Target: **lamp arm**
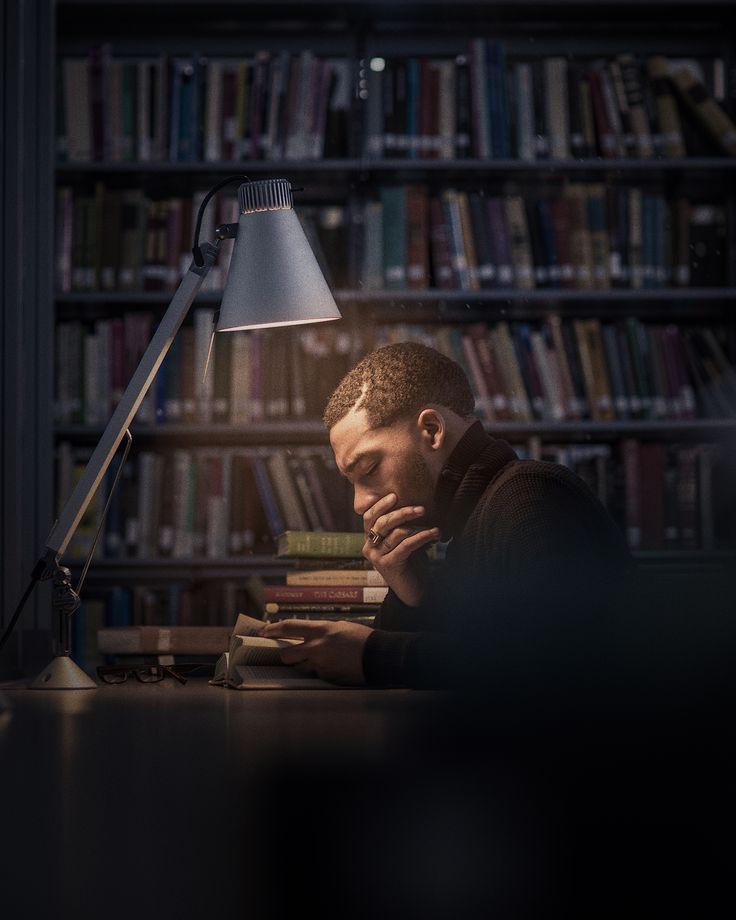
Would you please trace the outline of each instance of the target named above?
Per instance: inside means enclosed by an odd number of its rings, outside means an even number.
[[[65,504],[46,541],[45,561],[47,574],[51,571],[73,536],[115,453],[155,377],[207,274],[214,263],[217,252],[217,246],[206,242],[200,247],[203,257],[203,265],[199,266],[193,261],[183,278],[106,427],[83,473]]]

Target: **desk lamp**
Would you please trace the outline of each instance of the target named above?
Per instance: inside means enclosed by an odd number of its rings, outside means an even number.
[[[220,240],[234,238],[234,249],[220,308],[214,315],[211,349],[214,333],[335,320],[341,316],[293,207],[292,185],[286,179],[249,180],[243,176],[232,176],[213,187],[202,201],[195,229],[192,262],[173,297],[123,395],[115,409],[83,473],[46,540],[45,552],[34,568],[32,581],[2,640],[8,636],[36,580],[53,578],[52,606],[59,623],[55,657],[30,685],[33,689],[90,689],[98,686],[71,658],[71,617],[80,604],[79,594],[70,585],[70,571],[59,563],[124,436],[137,411],[214,261]],[[203,211],[211,196],[226,184],[244,180],[238,190],[240,211],[238,224],[224,224],[215,229],[216,242],[198,243]]]

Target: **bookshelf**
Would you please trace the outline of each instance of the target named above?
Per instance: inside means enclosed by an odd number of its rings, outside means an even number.
[[[736,117],[735,15],[729,4],[540,2],[421,3],[160,3],[140,16],[140,3],[61,1],[57,5],[57,223],[62,189],[68,209],[65,235],[58,228],[54,324],[85,336],[117,317],[158,315],[168,303],[169,290],[188,245],[184,229],[164,250],[168,281],[140,241],[136,281],[125,286],[106,280],[100,255],[95,280],[84,280],[91,256],[75,237],[78,201],[87,200],[87,237],[105,236],[109,225],[101,217],[136,194],[141,240],[156,234],[153,201],[171,218],[224,174],[285,175],[304,187],[296,203],[319,244],[344,321],[340,331],[320,334],[300,357],[298,336],[274,336],[262,345],[290,385],[264,411],[215,423],[194,413],[188,423],[153,413],[134,428],[135,455],[214,450],[223,455],[323,451],[328,443],[315,409],[295,411],[303,395],[294,366],[312,368],[305,387],[329,386],[367,349],[397,334],[439,342],[443,330],[454,330],[456,358],[466,363],[461,336],[481,324],[492,342],[498,328],[543,335],[552,315],[571,328],[586,320],[614,330],[634,316],[646,338],[672,327],[691,350],[683,369],[669,351],[648,352],[649,398],[671,401],[662,411],[634,409],[635,392],[621,392],[624,408],[597,419],[590,409],[563,418],[551,411],[539,379],[536,409],[530,376],[524,381],[531,406],[527,417],[485,417],[488,428],[531,456],[560,458],[575,452],[623,525],[631,527],[632,469],[625,471],[624,445],[640,444],[662,477],[680,462],[692,480],[669,482],[674,501],[689,501],[688,514],[708,516],[688,543],[663,535],[638,548],[646,564],[677,567],[727,565],[736,549],[734,491],[725,460],[736,444],[736,404],[727,379],[707,405],[696,385],[694,347],[711,368],[717,357],[736,364],[736,156],[725,154],[670,88],[685,149],[669,150],[654,87],[645,63],[655,55],[691,62],[723,110]],[[235,122],[212,121],[212,99],[220,91],[242,101],[266,72],[274,81],[278,59],[284,81],[300,74],[329,89],[320,137],[291,137],[288,121],[262,121],[264,157],[255,157],[246,107]],[[452,207],[464,195],[458,208],[474,206],[474,198],[521,201],[531,259],[526,275],[514,261],[511,280],[483,278],[480,250],[490,244],[476,221],[460,233],[446,287],[440,283],[440,257],[430,242],[434,231],[452,235]],[[88,575],[96,589],[144,582],[159,585],[277,575],[284,565],[264,550],[239,556],[97,559]],[[626,67],[625,52],[638,62],[653,150],[644,157],[639,133],[617,127],[590,103],[592,130],[576,106],[614,62]],[[424,208],[422,267],[412,286],[404,263],[397,282],[383,262],[378,284],[369,284],[371,231],[378,225],[384,238],[398,229],[385,216],[404,191]],[[581,195],[609,233],[596,282],[572,258],[566,284],[559,258],[562,236],[539,236],[545,214],[572,207],[568,198]],[[171,94],[148,110],[146,144],[125,105],[124,81],[163,64]],[[99,438],[102,426],[71,411],[56,417],[54,443],[82,453]],[[199,133],[184,119],[175,131],[166,116],[175,104],[201,113]],[[191,67],[201,105],[192,103],[179,69],[165,69],[177,61]],[[694,405],[685,412],[677,392],[659,392],[685,375]],[[87,123],[65,103],[81,90],[88,103]],[[217,305],[217,290],[209,288],[194,306],[203,312]],[[106,97],[89,81],[90,68],[106,75]],[[715,330],[716,354],[703,352],[703,330]],[[430,102],[413,110],[396,86]],[[527,85],[536,109],[524,108],[516,85]],[[623,146],[617,156],[606,145],[605,124]],[[451,88],[455,107],[449,110],[438,87]],[[532,147],[540,131],[547,138],[548,152]],[[655,243],[645,258],[636,234]],[[700,245],[710,261],[702,263],[690,253]],[[121,99],[121,111],[105,108],[110,98]],[[602,365],[611,385],[611,352]],[[215,144],[206,128],[219,125]],[[486,257],[499,269],[499,252]],[[444,221],[434,222],[434,201]]]

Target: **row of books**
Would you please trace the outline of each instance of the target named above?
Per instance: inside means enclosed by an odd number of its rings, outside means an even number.
[[[245,611],[260,617],[262,609],[262,580],[254,577],[233,579],[127,585],[115,585],[106,589],[87,587],[82,597],[82,603],[72,619],[72,651],[75,661],[92,673],[97,665],[109,664],[118,659],[132,664],[158,661],[161,654],[179,661],[214,660],[227,641],[237,614]]]
[[[511,57],[505,41],[476,38],[469,42],[466,54],[449,57],[395,56],[371,59],[368,73],[365,151],[368,156],[444,159],[471,157],[490,159],[516,158],[528,162],[577,158],[669,158],[697,154],[736,154],[736,137],[724,59],[669,58],[659,54],[637,55],[627,51],[612,55],[594,57],[551,55],[528,59],[528,55]]]
[[[57,291],[64,293],[75,291],[174,291],[192,262],[193,231],[206,190],[197,191],[190,197],[149,198],[142,189],[119,189],[97,182],[92,193],[75,191],[70,185],[59,185],[56,191],[55,227],[55,283]],[[330,285],[346,286],[345,207],[304,205],[297,209],[303,227]],[[238,196],[222,194],[205,208],[199,237],[200,241],[214,241],[216,226],[238,221]],[[219,243],[219,253],[202,286],[203,292],[223,290],[234,245],[230,239]]]
[[[332,531],[356,529],[361,523],[352,511],[352,494],[336,468],[329,448],[254,449],[197,448],[162,451],[141,450],[125,463],[116,489],[111,489],[121,461],[117,454],[102,484],[86,512],[68,550],[69,559],[85,559],[89,553],[100,524],[104,528],[95,552],[97,559],[178,559],[199,558],[222,559],[275,551],[277,539],[286,529]],[[60,508],[84,470],[90,451],[62,440],[57,448],[57,493]],[[103,521],[105,501],[112,490],[111,505]]]
[[[345,57],[326,57],[306,48],[297,53],[264,50],[239,58],[212,57],[199,54],[140,56],[114,54],[111,44],[96,45],[87,56],[62,57],[59,68],[57,151],[60,160],[75,163],[102,161],[114,163],[137,161],[204,162],[238,161],[244,159],[314,159],[348,156],[348,119],[354,87],[349,62]]]
[[[523,196],[516,191],[501,194],[445,188],[435,192],[420,184],[382,186],[375,200],[352,201],[345,205],[305,206],[297,209],[302,225],[330,286],[370,290],[435,288],[453,290],[561,288],[590,290],[720,286],[728,284],[726,208],[722,201],[669,197],[648,187],[575,182],[552,191]],[[57,188],[55,274],[57,291],[174,291],[191,262],[192,230],[202,196],[148,199],[141,190],[112,190],[99,182],[93,194],[77,193],[68,185]],[[237,221],[237,202],[232,195],[207,211],[200,239],[214,239],[215,224]],[[233,241],[224,241],[217,262],[205,280],[203,291],[219,291],[225,286]]]
[[[326,541],[333,533],[347,533],[352,541],[348,558],[359,558],[364,540],[358,517],[352,512],[352,496],[345,482],[340,479],[328,452],[300,450],[247,450],[221,449],[143,451],[128,463],[112,501],[95,555],[103,559],[223,559],[274,553],[282,557],[329,557],[329,553],[301,553],[287,535],[309,533]],[[627,532],[632,549],[714,549],[728,523],[716,524],[714,496],[721,494],[713,480],[725,480],[727,459],[719,445],[668,444],[625,438],[618,444],[531,445],[518,451],[519,455],[563,463],[584,479]],[[101,519],[102,510],[117,463],[87,511],[68,550],[69,559],[86,559]],[[82,454],[63,441],[57,453],[58,496],[65,498],[85,465]]]
[[[554,313],[538,324],[522,322],[470,325],[457,334],[454,341],[462,347],[464,365],[476,393],[476,411],[486,422],[594,420],[733,418],[736,411],[736,369],[728,354],[725,329],[642,323],[634,317],[605,323],[597,318],[564,320]],[[414,338],[427,343],[436,337],[403,327],[390,331],[385,341]]]
[[[192,323],[181,327],[136,415],[136,424],[244,425],[252,422],[319,418],[334,387],[370,346],[370,336],[363,337],[336,324],[318,324],[290,329],[266,329],[215,335],[211,350],[214,309],[201,307],[192,311]],[[87,323],[81,320],[63,320],[56,327],[55,421],[61,425],[78,424],[97,426],[107,423],[154,332],[156,318],[150,311],[140,311]]]
[[[524,161],[578,157],[680,157],[690,153],[736,153],[725,60],[717,55],[706,60],[622,52],[615,55],[571,58],[566,55],[510,56],[504,41],[474,38],[462,54],[372,57],[364,73],[345,57],[321,55],[313,50],[262,50],[238,58],[201,55],[115,55],[110,44],[94,46],[88,55],[62,57],[59,66],[57,153],[67,162],[204,162],[342,157],[351,154],[350,122],[359,123],[359,104],[365,107],[363,152],[370,157],[440,158],[518,158]]]
[[[632,550],[697,550],[712,551],[733,537],[732,525],[723,514],[723,503],[715,498],[723,494],[731,475],[723,446],[715,444],[670,444],[626,438],[617,445],[542,445],[534,455],[539,459],[561,463],[569,467],[585,481],[620,525]]]
[[[432,195],[424,185],[382,186],[376,200],[367,204],[356,245],[362,254],[362,286],[367,289],[429,288],[472,290],[500,288],[535,289],[647,289],[674,286],[721,286],[727,284],[726,211],[722,201],[693,201],[683,196],[668,200],[661,192],[638,186],[607,186],[602,183],[573,182],[550,194],[488,194],[484,192],[447,189]]]
[[[323,325],[216,335],[205,376],[204,371],[212,330],[213,310],[201,307],[193,312],[193,324],[181,328],[136,416],[137,424],[240,425],[263,421],[320,419],[329,395],[345,373],[372,348],[398,341],[419,341],[444,353],[462,365],[475,392],[477,414],[487,422],[528,421],[731,418],[736,410],[736,345],[722,325],[644,323],[632,316],[605,323],[597,318],[564,320],[554,312],[541,321],[418,325],[396,323],[358,331]],[[60,425],[81,424],[94,427],[106,424],[152,333],[154,320],[151,313],[139,312],[86,324],[79,320],[60,322],[57,329],[55,421]]]

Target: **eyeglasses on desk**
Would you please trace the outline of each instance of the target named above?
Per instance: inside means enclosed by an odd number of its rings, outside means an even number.
[[[202,664],[196,663],[189,664],[184,663],[176,665],[162,665],[158,664],[133,666],[127,665],[99,665],[96,670],[99,678],[107,684],[121,684],[132,678],[142,683],[157,683],[169,676],[182,684],[186,684],[189,675],[196,670],[202,668]]]

